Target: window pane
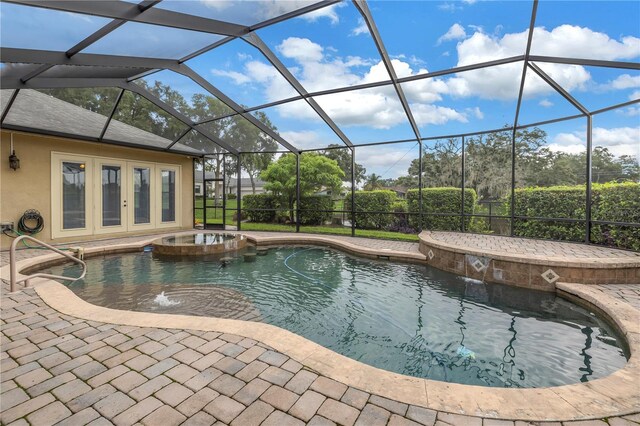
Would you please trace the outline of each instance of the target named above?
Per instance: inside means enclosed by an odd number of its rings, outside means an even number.
[[[171,222],[175,221],[175,213],[176,209],[175,202],[175,171],[164,170],[161,172],[162,180],[162,222]]]
[[[121,210],[120,206],[121,196],[121,167],[117,166],[106,166],[102,166],[102,226],[112,226],[121,225]]]
[[[150,168],[134,168],[134,224],[150,223]]]
[[[63,182],[63,229],[80,229],[85,227],[85,163],[63,162],[62,166]]]

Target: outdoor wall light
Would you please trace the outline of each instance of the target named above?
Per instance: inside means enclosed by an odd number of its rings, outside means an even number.
[[[13,170],[15,171],[20,168],[20,161],[16,154],[15,155],[15,150],[13,144],[13,134],[11,134],[11,147],[10,151],[11,153],[9,157],[9,167]]]

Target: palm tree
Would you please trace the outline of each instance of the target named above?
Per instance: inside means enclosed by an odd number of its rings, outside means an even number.
[[[382,176],[372,173],[372,174],[366,177],[365,181],[364,190],[370,191],[379,189],[383,187],[381,182]]]

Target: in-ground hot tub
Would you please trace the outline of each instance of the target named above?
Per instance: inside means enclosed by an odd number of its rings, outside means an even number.
[[[212,255],[236,251],[246,248],[247,244],[247,240],[244,235],[224,233],[194,233],[196,234],[177,235],[160,238],[152,243],[154,252],[161,255],[188,256],[193,256]]]

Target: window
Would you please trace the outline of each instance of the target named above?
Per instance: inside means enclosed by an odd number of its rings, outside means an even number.
[[[140,168],[136,167],[133,169],[134,208],[134,224],[147,224],[151,222],[151,194],[150,190],[151,184],[151,172],[150,168]]]
[[[162,190],[162,222],[174,222],[176,217],[176,198],[175,194],[176,188],[176,173],[172,170],[161,170]]]
[[[62,205],[63,229],[81,229],[86,227],[85,192],[85,163],[62,162]]]

